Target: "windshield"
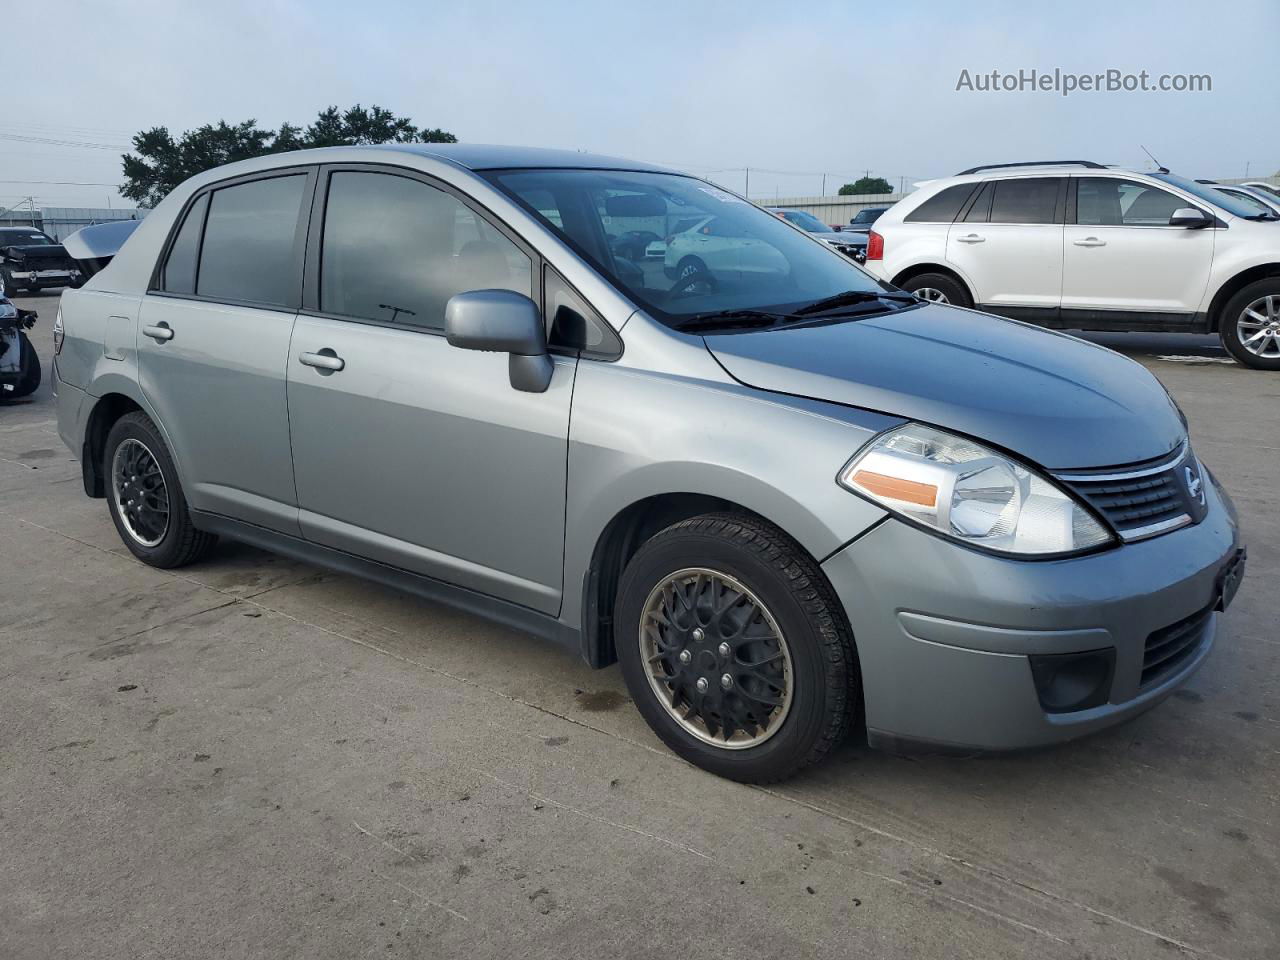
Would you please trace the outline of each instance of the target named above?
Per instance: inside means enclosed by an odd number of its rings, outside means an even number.
[[[696,315],[747,310],[783,314],[850,292],[867,294],[875,310],[895,309],[893,304],[875,298],[890,291],[845,256],[804,236],[774,215],[706,182],[677,174],[577,169],[496,171],[486,175],[494,184],[540,217],[574,249],[654,317],[674,326]],[[621,242],[623,235],[641,230],[660,238],[645,244]]]
[[[793,210],[780,211],[785,219],[804,230],[813,233],[834,233],[835,231],[816,217],[806,212]]]
[[[0,230],[0,245],[26,246],[33,245],[50,245],[54,243],[52,239],[41,233],[12,230]]]
[[[1212,185],[1200,184],[1186,178],[1171,174],[1154,173],[1149,175],[1156,179],[1174,186],[1224,210],[1238,217],[1247,218],[1258,216],[1259,212],[1254,205],[1255,201],[1246,201],[1238,197],[1225,194]]]

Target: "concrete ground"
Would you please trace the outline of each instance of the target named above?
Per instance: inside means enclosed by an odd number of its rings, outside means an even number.
[[[1179,695],[1127,726],[1054,750],[973,760],[892,758],[850,742],[829,762],[778,788],[757,789],[719,780],[677,760],[648,731],[630,704],[617,668],[595,673],[557,648],[408,596],[228,543],[208,562],[170,573],[131,559],[57,436],[48,380],[30,403],[0,406],[0,958],[68,958],[643,957],[1164,958],[1274,958],[1280,951],[1280,643],[1271,586],[1280,573],[1280,524],[1273,504],[1280,457],[1280,377],[1228,364],[1209,338],[1099,337],[1137,357],[1168,385],[1189,416],[1197,449],[1237,499],[1251,551],[1249,574],[1207,665]],[[42,313],[33,337],[48,365],[56,292],[20,301]]]

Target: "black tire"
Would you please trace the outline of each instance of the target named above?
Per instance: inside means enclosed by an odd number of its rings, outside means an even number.
[[[924,273],[912,277],[900,285],[903,289],[912,293],[923,290],[936,290],[946,297],[946,302],[952,305],[969,308],[973,307],[973,300],[964,285],[950,275],[939,273]]]
[[[1238,325],[1246,308],[1262,297],[1274,296],[1276,306],[1280,309],[1280,277],[1267,277],[1249,284],[1236,293],[1225,305],[1219,319],[1219,336],[1225,350],[1240,364],[1256,369],[1267,370],[1280,370],[1280,356],[1266,357],[1251,353],[1243,342]]]
[[[21,365],[22,373],[20,379],[16,382],[12,391],[7,391],[0,395],[10,398],[19,398],[28,396],[37,390],[42,380],[42,370],[38,354],[25,333],[19,331],[18,336],[21,354]]]
[[[11,296],[16,294],[19,288],[15,281],[9,268],[4,267],[0,269],[0,279],[2,279],[5,292]]]
[[[856,657],[852,638],[835,594],[813,559],[795,541],[774,526],[754,518],[730,514],[710,514],[675,523],[644,543],[628,564],[621,578],[615,606],[614,637],[623,675],[639,711],[660,738],[679,756],[708,771],[740,782],[765,783],[780,781],[824,757],[845,735],[859,695]],[[761,600],[785,640],[792,668],[790,706],[775,729],[761,742],[735,749],[714,745],[687,730],[668,710],[655,691],[642,647],[640,626],[649,597],[675,574],[693,566],[731,577]],[[707,607],[697,606],[708,644],[725,635],[715,633],[725,618],[706,615]],[[712,675],[740,664],[736,652],[707,669]],[[694,656],[694,665],[714,656],[705,646]],[[699,673],[701,665],[687,668]]]
[[[192,523],[172,458],[156,426],[144,413],[135,411],[120,418],[110,429],[105,445],[103,467],[109,513],[123,542],[140,561],[156,567],[175,568],[191,564],[206,555],[217,541],[217,536],[196,529]],[[122,516],[118,502],[115,473],[113,466],[117,450],[128,441],[138,441],[153,459],[163,483],[167,501],[168,517],[162,534],[154,544],[142,543]]]

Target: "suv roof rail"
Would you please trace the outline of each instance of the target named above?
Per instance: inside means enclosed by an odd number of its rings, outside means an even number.
[[[1075,165],[1091,169],[1106,169],[1105,165],[1090,161],[1076,160],[1068,160],[1066,161],[1037,161],[980,165],[961,171],[957,176],[973,174],[981,171],[988,170],[1022,167]]]

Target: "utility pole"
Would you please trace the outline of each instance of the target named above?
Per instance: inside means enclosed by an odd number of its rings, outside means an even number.
[[[822,187],[821,196],[825,197],[825,192],[826,176],[825,172],[822,176]]]
[[[745,178],[744,195],[748,200],[750,199],[749,186],[749,168],[745,168]]]
[[[36,226],[35,210],[36,210],[33,196],[29,196],[28,198],[30,214],[30,220],[31,226],[34,230]]]

